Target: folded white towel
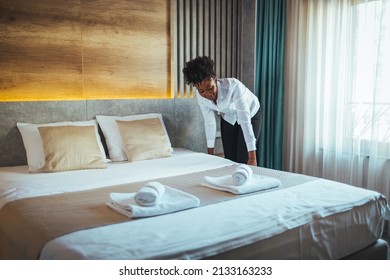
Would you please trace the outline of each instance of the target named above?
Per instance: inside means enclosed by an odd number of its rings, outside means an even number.
[[[249,180],[244,184],[240,186],[235,185],[235,183],[233,180],[233,176],[229,175],[218,177],[205,176],[204,179],[207,180],[200,185],[219,190],[230,192],[236,194],[244,194],[264,190],[273,188],[281,186],[281,181],[276,178],[263,176],[255,174],[253,174]]]
[[[244,184],[250,180],[253,174],[253,170],[247,165],[244,164],[240,164],[235,170],[232,176],[235,185],[240,186]]]
[[[148,182],[147,184],[142,187],[141,188],[136,194],[135,197],[135,201],[141,206],[153,206],[160,200],[163,195],[165,191],[165,186],[158,182]]]
[[[187,209],[197,207],[200,205],[200,200],[196,197],[192,195],[170,187],[164,185],[165,191],[158,203],[153,206],[143,207],[145,206],[139,206],[135,200],[136,193],[110,193],[110,201],[106,204],[116,211],[128,217],[133,218],[155,216],[175,212]]]

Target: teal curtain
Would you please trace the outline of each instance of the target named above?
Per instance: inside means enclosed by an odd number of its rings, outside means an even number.
[[[285,23],[286,5],[285,0],[258,0],[256,22],[257,26],[256,33],[255,91],[259,98],[261,104],[262,116],[262,124],[260,137],[257,151],[258,165],[264,167],[282,170],[283,124],[283,111],[284,77]]]

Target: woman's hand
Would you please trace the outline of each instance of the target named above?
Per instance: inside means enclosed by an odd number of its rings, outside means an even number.
[[[250,165],[257,166],[256,151],[249,151],[248,154],[248,160],[247,164]]]

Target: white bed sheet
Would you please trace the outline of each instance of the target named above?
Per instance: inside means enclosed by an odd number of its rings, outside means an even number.
[[[383,220],[387,207],[386,199],[379,193],[322,179],[319,179],[297,186],[237,199],[162,216],[135,220],[128,222],[78,231],[57,238],[47,243],[41,253],[41,259],[195,259],[204,258],[256,242],[273,239],[267,245],[256,248],[258,254],[274,251],[278,258],[293,259],[320,258],[318,259],[341,258],[355,250],[362,249],[380,237],[383,229]],[[26,174],[27,167],[0,168],[0,205],[13,200],[25,197],[64,192],[86,189],[184,174],[227,166],[235,163],[225,159],[200,153],[195,153],[183,150],[176,150],[174,157],[134,163],[111,163],[106,170],[81,171],[47,174]],[[286,254],[286,241],[288,246],[296,249]],[[284,255],[277,253],[283,249]]]
[[[107,169],[93,169],[67,172],[45,173],[28,173],[28,165],[24,166],[4,167],[0,168],[0,209],[8,202],[18,199],[37,196],[84,190],[126,183],[130,183],[152,179],[185,174],[192,172],[202,171],[210,169],[222,167],[234,164],[233,162],[220,157],[215,156],[211,157],[203,153],[196,153],[183,149],[175,149],[173,156],[164,158],[130,163],[126,162],[107,163]]]

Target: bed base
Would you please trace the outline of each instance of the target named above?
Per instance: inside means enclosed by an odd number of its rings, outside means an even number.
[[[388,260],[388,252],[389,248],[388,244],[385,240],[379,239],[369,246],[357,252],[347,256],[341,259],[350,260]]]
[[[211,256],[207,259],[223,260],[246,259],[268,260],[272,260],[287,259],[280,255],[273,255],[271,251],[265,254],[264,253],[256,254],[256,244],[250,245],[228,251],[217,255]],[[388,256],[389,246],[385,240],[379,239],[377,241],[365,248],[349,255],[341,259],[343,260],[388,260]],[[285,249],[289,250],[290,248]]]

